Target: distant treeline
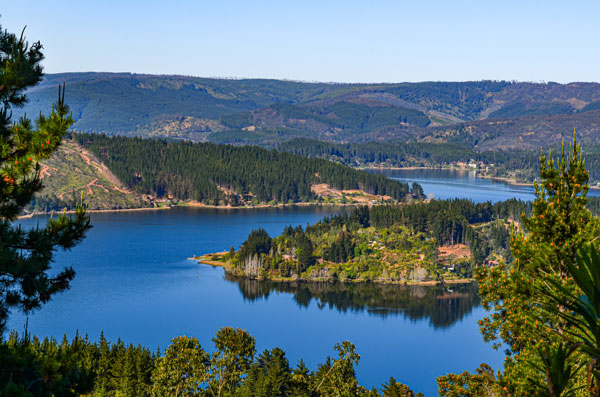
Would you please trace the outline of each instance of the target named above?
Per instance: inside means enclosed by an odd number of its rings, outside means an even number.
[[[459,162],[467,163],[472,160],[489,164],[494,164],[494,168],[489,172],[493,176],[500,176],[509,171],[518,170],[522,176],[528,179],[533,179],[535,175],[539,175],[539,151],[499,150],[478,152],[468,145],[453,143],[408,142],[404,143],[400,142],[392,143],[370,142],[362,144],[339,144],[309,139],[299,138],[282,143],[278,146],[280,150],[308,157],[317,157],[335,161],[352,166],[376,166],[381,165],[394,167],[423,166],[437,167]],[[584,149],[586,161],[586,167],[589,172],[592,181],[600,180],[600,147],[587,144]],[[558,155],[560,148],[553,148],[553,155]]]
[[[259,202],[304,202],[316,199],[317,195],[311,191],[311,185],[325,183],[336,189],[359,189],[371,194],[389,196],[397,200],[404,200],[410,190],[408,185],[378,175],[374,175],[315,157],[310,159],[297,155],[254,147],[237,147],[207,143],[171,142],[160,140],[89,134],[74,134],[73,139],[96,155],[126,186],[144,194],[149,194],[159,197],[171,196],[181,200],[192,200],[217,205],[228,204],[237,205],[242,200],[250,199]]]

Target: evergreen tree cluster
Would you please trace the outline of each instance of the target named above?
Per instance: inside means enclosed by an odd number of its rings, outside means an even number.
[[[171,196],[181,200],[191,200],[218,205],[227,204],[236,205],[243,201],[254,200],[261,203],[273,201],[278,202],[305,202],[317,199],[317,195],[311,190],[311,185],[325,183],[336,189],[358,189],[374,195],[386,195],[400,201],[404,201],[410,192],[409,185],[320,159],[309,159],[296,155],[253,147],[237,147],[207,143],[173,142],[158,140],[87,134],[74,134],[73,138],[100,158],[125,185],[141,193],[162,197]]]
[[[151,382],[151,376],[155,363],[156,356],[143,346],[126,345],[120,339],[112,345],[101,335],[97,343],[91,342],[88,338],[77,335],[70,342],[65,336],[61,342],[51,338],[45,338],[41,341],[36,337],[31,338],[27,336],[20,338],[13,330],[7,340],[0,343],[0,385],[0,395],[23,396],[76,396],[83,395],[106,396],[140,396],[147,395]]]
[[[341,263],[345,262],[354,257],[354,253],[355,245],[354,241],[350,232],[346,232],[342,231],[339,235],[336,241],[333,242],[330,247],[326,248],[323,253],[323,259],[327,260],[332,262]]]
[[[241,260],[245,260],[250,257],[256,255],[266,254],[270,252],[272,243],[272,239],[268,234],[262,227],[251,232],[247,239],[242,245],[240,249],[239,255]]]
[[[120,340],[111,345],[102,334],[98,343],[77,335],[70,342],[66,337],[62,340],[19,337],[13,332],[6,341],[0,342],[0,395],[17,397],[86,396],[139,397],[148,396],[174,397],[185,396],[257,396],[272,397],[279,396],[310,397],[333,396],[423,396],[392,378],[378,389],[361,387],[356,378],[355,367],[360,359],[353,344],[346,341],[335,345],[335,356],[329,357],[313,371],[306,367],[302,359],[292,368],[283,350],[276,347],[256,355],[254,338],[245,330],[224,327],[219,330],[213,339],[214,348],[212,352],[206,351],[196,338],[184,336],[174,338],[163,354],[150,352],[146,347],[129,345]]]
[[[509,230],[502,225],[492,223],[488,230],[484,229],[485,234],[474,228],[473,224],[483,224],[493,222],[497,220],[519,220],[522,213],[530,211],[531,204],[520,200],[512,199],[491,204],[491,202],[475,203],[467,199],[453,199],[451,200],[433,200],[427,203],[418,203],[403,205],[394,205],[353,208],[350,212],[342,213],[332,217],[327,217],[307,230],[311,232],[317,231],[324,232],[333,226],[350,225],[354,224],[363,227],[372,226],[378,228],[384,228],[396,225],[402,225],[410,228],[417,232],[428,233],[441,245],[465,244],[469,246],[472,252],[475,263],[481,263],[492,250],[504,250],[508,255]]]

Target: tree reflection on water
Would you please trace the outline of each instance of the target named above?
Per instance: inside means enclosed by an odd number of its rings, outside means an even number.
[[[437,329],[450,327],[480,305],[480,299],[477,293],[477,285],[469,284],[437,286],[411,286],[370,283],[325,283],[303,282],[274,282],[267,280],[256,280],[237,277],[226,274],[225,279],[231,282],[237,283],[245,300],[254,301],[260,299],[268,299],[272,292],[293,294],[293,299],[299,307],[308,307],[313,299],[320,309],[328,308],[335,309],[340,312],[366,312],[370,315],[382,317],[399,316],[415,321],[429,320],[430,325]]]

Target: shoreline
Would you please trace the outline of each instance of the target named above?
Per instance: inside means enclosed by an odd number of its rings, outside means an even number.
[[[467,169],[452,167],[425,167],[412,166],[408,167],[357,167],[354,169],[363,170],[443,170],[441,169],[450,170],[457,170],[468,171]]]
[[[238,277],[243,277],[250,280],[265,281],[269,281],[277,283],[299,282],[304,283],[329,283],[333,284],[338,282],[343,283],[373,283],[383,285],[414,286],[429,286],[452,285],[472,284],[476,282],[474,279],[457,279],[438,281],[434,280],[422,281],[399,281],[357,280],[321,279],[289,278],[255,278],[242,275],[237,275],[229,271],[225,263],[208,259],[207,257],[215,255],[222,255],[227,252],[221,252],[217,253],[210,253],[199,256],[188,257],[188,259],[198,263],[214,267],[219,267],[223,269],[225,273]]]
[[[173,208],[168,206],[163,207],[141,207],[137,208],[115,209],[106,209],[86,210],[86,213],[110,213],[127,212],[150,211],[167,210]],[[77,210],[67,210],[64,211],[34,212],[18,216],[17,219],[26,219],[31,218],[35,216],[47,215],[64,214],[74,214]]]
[[[534,187],[533,183],[531,183],[517,182],[515,179],[506,177],[497,177],[486,175],[478,175],[476,176],[483,179],[487,179],[499,181],[507,183],[508,185],[519,186]]]
[[[480,170],[463,168],[442,166],[438,167],[412,167],[357,167],[358,170],[388,170],[392,171],[411,170],[449,170],[453,171],[476,172],[476,177],[479,178],[501,181],[509,185],[519,186],[534,187],[533,183],[523,182],[517,182],[514,178],[504,177],[499,177],[482,174]],[[590,183],[589,190],[600,190],[600,182],[596,182],[596,186]]]
[[[222,206],[205,204],[197,202],[188,202],[158,207],[145,207],[122,209],[89,209],[85,211],[88,213],[110,213],[144,211],[168,210],[180,207],[198,208],[202,208],[222,210],[264,209],[269,208],[299,207],[320,206],[326,206],[339,207],[369,205],[384,205],[390,203],[383,203],[371,204],[359,202],[349,203],[304,202],[292,203],[266,204],[238,206]],[[66,213],[67,214],[72,214],[76,212],[75,210],[68,210],[64,211],[34,212],[18,216],[17,219],[26,219],[41,215],[50,215]],[[399,204],[400,202],[395,203]]]

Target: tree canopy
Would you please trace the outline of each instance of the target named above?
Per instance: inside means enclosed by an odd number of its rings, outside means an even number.
[[[67,289],[75,274],[74,270],[69,267],[59,272],[49,272],[56,249],[70,249],[83,239],[90,226],[89,219],[82,204],[72,218],[64,215],[49,220],[46,226],[26,230],[13,224],[23,209],[32,199],[33,195],[41,189],[39,161],[47,158],[55,151],[73,120],[64,99],[65,92],[59,88],[58,100],[52,108],[49,116],[40,115],[34,124],[26,115],[17,120],[12,120],[12,110],[23,106],[27,100],[24,91],[40,82],[43,75],[40,63],[43,59],[42,46],[38,41],[30,45],[25,39],[0,28],[0,336],[5,326],[9,310],[15,307],[28,313],[49,301],[54,294]]]

